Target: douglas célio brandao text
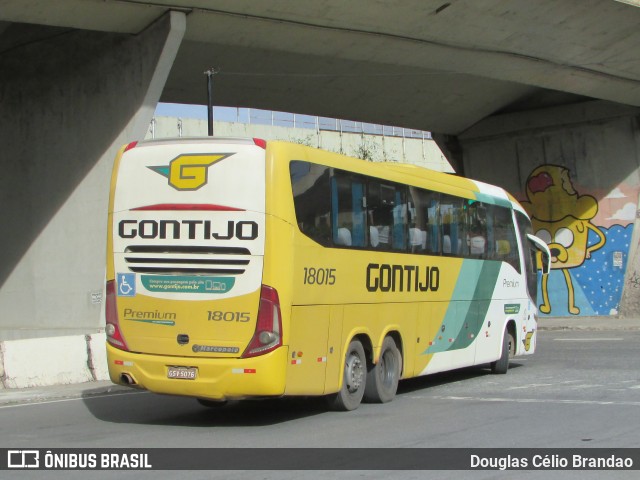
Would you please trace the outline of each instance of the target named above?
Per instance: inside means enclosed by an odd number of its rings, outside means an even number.
[[[570,470],[574,469],[587,470],[592,469],[596,470],[603,469],[634,469],[634,459],[610,454],[599,456],[594,453],[590,453],[556,454],[535,454],[524,456],[511,455],[497,456],[486,456],[475,454],[470,454],[470,469],[511,470],[524,469],[528,470],[543,469],[565,469]]]

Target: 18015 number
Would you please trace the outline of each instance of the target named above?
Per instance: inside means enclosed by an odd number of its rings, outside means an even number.
[[[208,311],[208,320],[211,321],[237,322],[241,322],[242,323],[250,321],[250,312],[235,312],[213,311]]]
[[[334,285],[336,282],[336,268],[324,268],[304,267],[304,285]]]

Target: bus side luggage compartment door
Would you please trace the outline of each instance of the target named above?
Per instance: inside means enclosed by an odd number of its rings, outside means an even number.
[[[328,341],[331,306],[293,306],[289,327],[289,354],[286,381],[286,395],[320,395],[324,393],[326,369],[328,358]]]

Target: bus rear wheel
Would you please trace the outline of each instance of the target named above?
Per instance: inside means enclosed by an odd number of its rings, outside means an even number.
[[[502,351],[500,359],[496,361],[491,363],[491,369],[492,373],[497,374],[506,374],[508,370],[509,366],[509,359],[515,355],[516,343],[513,333],[509,330],[506,330],[504,334],[503,340]]]
[[[333,410],[342,411],[348,411],[356,409],[361,402],[364,394],[366,382],[366,370],[367,362],[364,349],[359,340],[352,340],[348,348],[345,356],[342,386],[339,392],[328,397],[329,405]]]
[[[399,381],[402,362],[402,357],[396,343],[392,337],[386,337],[383,342],[378,363],[374,365],[368,370],[364,397],[364,401],[372,403],[383,403],[390,402],[395,397]]]

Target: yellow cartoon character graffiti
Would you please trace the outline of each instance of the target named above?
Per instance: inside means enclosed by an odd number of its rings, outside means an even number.
[[[526,181],[526,193],[528,200],[521,203],[531,217],[535,234],[548,244],[551,254],[551,268],[562,270],[568,290],[568,311],[576,316],[581,311],[575,304],[574,290],[570,274],[568,269],[580,266],[590,257],[592,252],[603,247],[606,241],[604,234],[589,221],[597,215],[598,204],[595,198],[589,195],[578,195],[569,177],[569,169],[555,165],[543,165],[533,170]],[[548,288],[548,274],[542,277],[542,286],[543,304],[539,306],[542,313],[551,313]],[[588,246],[588,235],[590,229],[600,238],[596,244]]]

